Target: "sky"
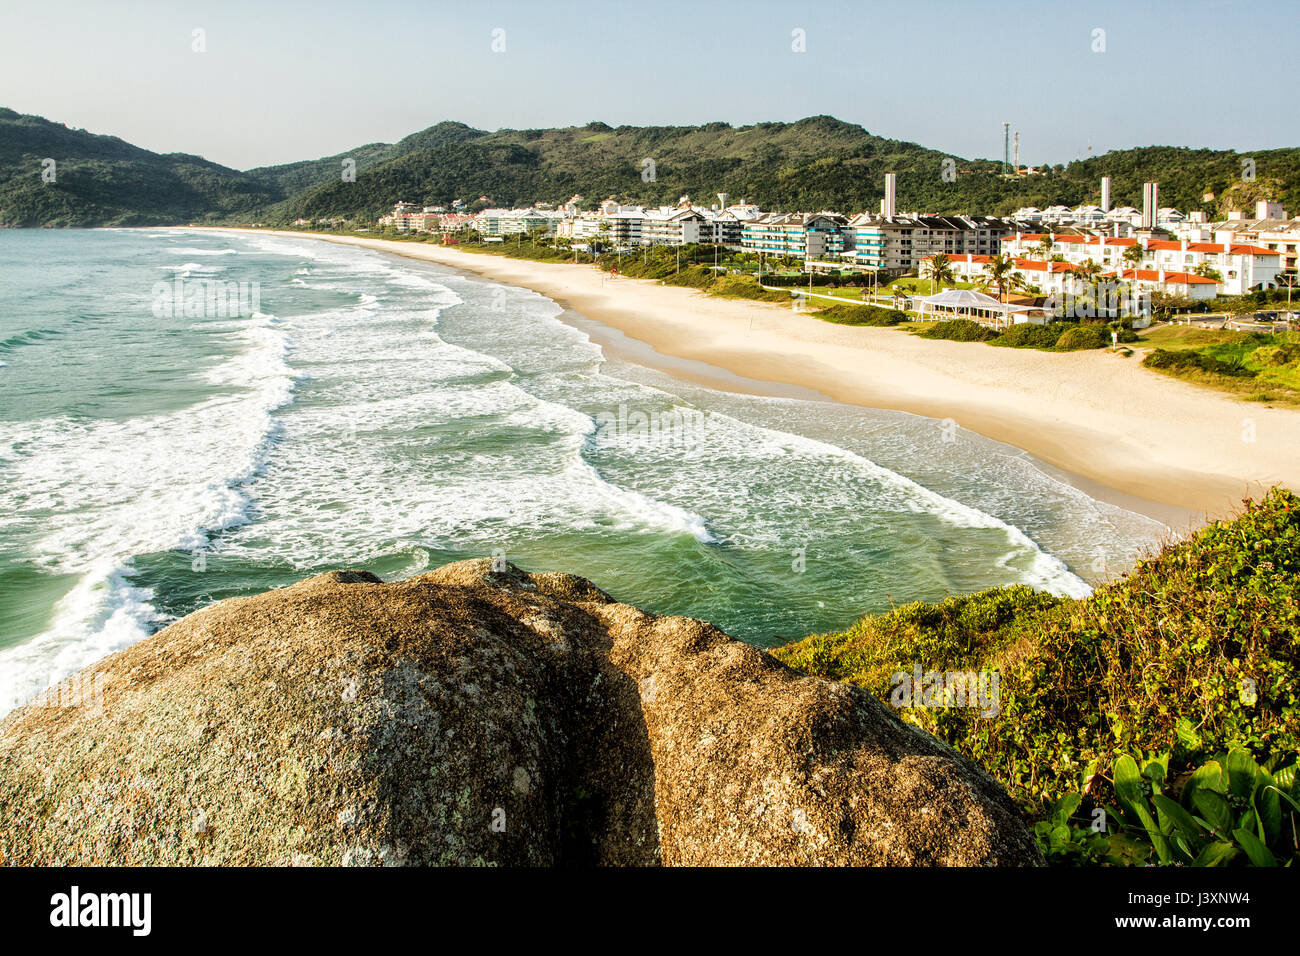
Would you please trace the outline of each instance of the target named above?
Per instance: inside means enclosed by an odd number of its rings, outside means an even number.
[[[582,125],[691,125],[722,120],[736,125],[828,114],[889,138],[913,141],[966,158],[1001,158],[1004,121],[1020,133],[1022,164],[1060,163],[1134,145],[1178,145],[1249,150],[1300,145],[1300,0],[956,0],[771,2],[767,0],[535,0],[243,2],[71,0],[6,0],[0,7],[0,105],[164,152],[189,152],[240,169],[329,155],[371,142],[390,142],[445,119],[487,130]]]

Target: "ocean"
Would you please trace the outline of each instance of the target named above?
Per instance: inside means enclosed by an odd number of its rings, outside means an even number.
[[[1021,451],[934,419],[813,400],[733,394],[692,384],[603,352],[558,304],[536,293],[382,253],[305,239],[211,232],[147,230],[0,231],[0,714],[72,672],[215,600],[265,591],[326,570],[359,567],[392,581],[463,558],[502,556],[527,570],[562,570],[585,576],[616,597],[652,611],[701,617],[760,647],[850,624],[861,614],[1014,582],[1077,597],[1160,543],[1169,530],[1159,522],[1090,497]]]

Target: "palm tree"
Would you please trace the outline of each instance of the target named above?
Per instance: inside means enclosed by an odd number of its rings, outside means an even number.
[[[1076,264],[1070,268],[1069,274],[1085,286],[1093,284],[1098,277],[1103,273],[1103,268],[1090,257],[1082,263]]]
[[[1146,257],[1147,251],[1140,243],[1136,243],[1125,250],[1122,257],[1125,262],[1129,263],[1135,271]]]
[[[945,282],[955,282],[955,277],[952,268],[951,261],[947,255],[942,253],[938,253],[925,263],[925,274],[930,279],[932,286],[932,295],[935,291],[935,283],[941,288]]]
[[[1081,263],[1075,264],[1069,270],[1069,275],[1080,285],[1080,299],[1085,302],[1091,299],[1095,307],[1100,308],[1098,292],[1096,281],[1103,272],[1103,268],[1090,258]]]
[[[1014,259],[1000,254],[993,257],[985,267],[986,275],[985,288],[992,286],[997,288],[999,301],[1003,301],[1007,291],[1015,287],[1020,279],[1016,271],[1016,265]]]

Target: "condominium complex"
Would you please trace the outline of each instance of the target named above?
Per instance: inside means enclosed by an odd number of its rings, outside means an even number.
[[[781,214],[771,213],[743,222],[741,243],[744,250],[773,256],[811,259],[841,255],[852,246],[851,234],[847,230],[847,217],[834,213],[798,214]]]
[[[1199,242],[1151,239],[1147,237],[1115,237],[1018,233],[1002,241],[1002,254],[1016,258],[1031,259],[1058,256],[1073,266],[1091,260],[1111,275],[1122,269],[1152,272],[1151,282],[1159,283],[1161,274],[1174,275],[1201,273],[1218,276],[1218,292],[1235,295],[1275,284],[1282,265],[1280,255],[1276,250],[1245,243],[1223,242]],[[1143,250],[1140,255],[1128,251],[1135,248]]]
[[[1139,292],[1160,292],[1199,300],[1213,298],[1218,294],[1219,283],[1212,278],[1185,271],[1168,271],[1161,269],[1144,269],[1119,268],[1098,276],[1099,281],[1124,284]],[[1082,291],[1083,281],[1075,271],[1079,263],[1013,257],[1013,274],[1022,280],[1025,287],[1034,295],[1065,295]],[[966,255],[953,257],[951,263],[953,274],[958,281],[980,283],[988,281],[988,267],[994,257]]]
[[[980,216],[881,216],[864,213],[849,220],[848,227],[852,232],[853,261],[860,266],[887,271],[907,271],[918,269],[924,260],[938,253],[949,255],[965,254],[988,255],[998,254],[1000,239],[1016,230],[1014,224],[1005,220]]]

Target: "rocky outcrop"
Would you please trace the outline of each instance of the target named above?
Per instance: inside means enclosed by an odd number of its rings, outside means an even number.
[[[704,622],[650,614],[617,602],[583,579],[561,574],[529,574],[477,560],[387,585],[365,572],[334,572],[255,597],[228,600],[199,611],[90,669],[79,684],[103,693],[86,707],[27,706],[0,723],[0,857],[7,864],[848,864],[937,865],[1037,864],[1039,853],[1000,786],[949,747],[911,728],[867,692],[801,675]]]

